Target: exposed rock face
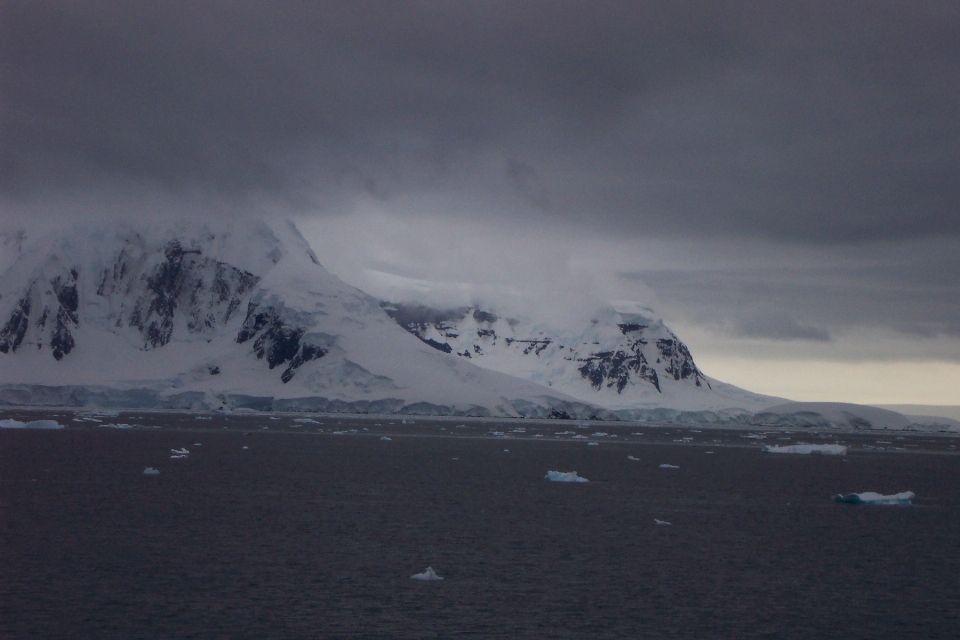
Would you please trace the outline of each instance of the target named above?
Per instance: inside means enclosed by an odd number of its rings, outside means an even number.
[[[201,248],[186,249],[175,238],[164,247],[162,260],[157,264],[151,264],[151,256],[140,247],[131,247],[122,249],[113,264],[101,272],[96,295],[119,302],[113,315],[117,327],[130,326],[136,328],[142,336],[144,348],[157,348],[169,343],[174,333],[175,319],[182,318],[181,324],[186,331],[200,334],[213,331],[227,323],[259,280],[256,275],[204,256]]]
[[[31,342],[40,350],[47,343],[54,359],[60,360],[76,346],[73,331],[79,323],[79,296],[77,288],[78,273],[75,268],[49,278],[39,278],[29,284],[21,294],[0,334],[0,353],[16,352],[31,334],[35,337]]]
[[[285,384],[293,378],[295,370],[305,363],[323,357],[329,351],[318,345],[302,340],[305,329],[284,322],[276,309],[269,307],[261,310],[257,303],[250,303],[244,324],[237,337],[237,343],[242,344],[254,338],[253,349],[258,359],[266,358],[270,369],[285,363],[290,363],[281,375],[281,379]]]
[[[709,383],[696,366],[688,348],[661,322],[633,313],[620,313],[610,309],[600,310],[589,326],[577,332],[519,318],[503,318],[492,312],[468,307],[440,310],[417,305],[382,304],[389,315],[405,329],[435,349],[467,358],[479,365],[522,376],[584,399],[592,397],[590,391],[629,397],[637,388],[645,388],[661,395],[664,380],[695,388],[710,388]]]

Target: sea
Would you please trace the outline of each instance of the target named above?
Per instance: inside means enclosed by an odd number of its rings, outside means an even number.
[[[960,459],[958,434],[709,428],[697,426],[447,418],[138,412],[6,411],[0,419],[54,419],[66,428],[56,430],[0,429],[0,638],[832,638],[857,639],[960,638]],[[834,495],[869,491],[883,493],[915,492],[911,506],[837,504]],[[799,442],[846,445],[845,456],[767,453],[766,445],[785,446]],[[575,472],[589,482],[550,482],[547,471]],[[411,580],[429,566],[444,580]]]

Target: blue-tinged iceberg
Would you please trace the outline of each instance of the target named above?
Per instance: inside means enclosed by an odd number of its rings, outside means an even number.
[[[912,500],[916,495],[912,492],[908,491],[891,495],[885,495],[873,492],[854,493],[838,495],[834,497],[834,501],[839,503],[862,504],[895,505],[908,505],[912,504]]]

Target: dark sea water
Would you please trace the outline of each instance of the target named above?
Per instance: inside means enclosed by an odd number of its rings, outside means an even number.
[[[554,433],[573,428],[570,423],[538,424],[512,434],[515,424],[422,421],[329,419],[307,424],[255,416],[197,421],[182,415],[124,415],[110,420],[140,425],[132,429],[105,428],[60,414],[61,431],[0,430],[0,638],[868,638],[960,638],[960,464],[955,437],[791,434],[794,441],[850,443],[848,456],[769,455],[743,433],[591,425],[583,434],[605,431],[598,447]],[[916,492],[914,506],[894,507],[837,504],[830,499],[837,492]],[[548,470],[577,471],[589,484],[551,483],[542,478]],[[409,578],[430,565],[446,580],[424,583]],[[171,448],[189,449],[186,459],[171,460]],[[160,469],[158,477],[141,475],[147,465]],[[789,444],[769,432],[764,443]]]

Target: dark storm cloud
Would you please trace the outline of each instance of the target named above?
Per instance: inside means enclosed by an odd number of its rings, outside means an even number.
[[[917,338],[930,338],[938,336],[960,337],[960,256],[952,243],[940,242],[909,246],[860,248],[851,263],[818,264],[813,260],[803,267],[767,265],[759,268],[720,268],[696,270],[663,269],[620,274],[622,279],[642,281],[653,289],[662,300],[699,324],[740,337],[785,341],[805,340],[819,342],[830,341],[835,333],[850,333],[866,328],[891,330]]]
[[[240,198],[262,193],[304,205],[363,191],[381,200],[435,193],[460,194],[464,215],[493,208],[508,215],[538,210],[620,234],[754,235],[827,242],[958,233],[960,224],[960,8],[955,2],[454,2],[57,2],[0,0],[0,194],[23,201],[56,191],[145,183],[183,192],[208,191]]]

